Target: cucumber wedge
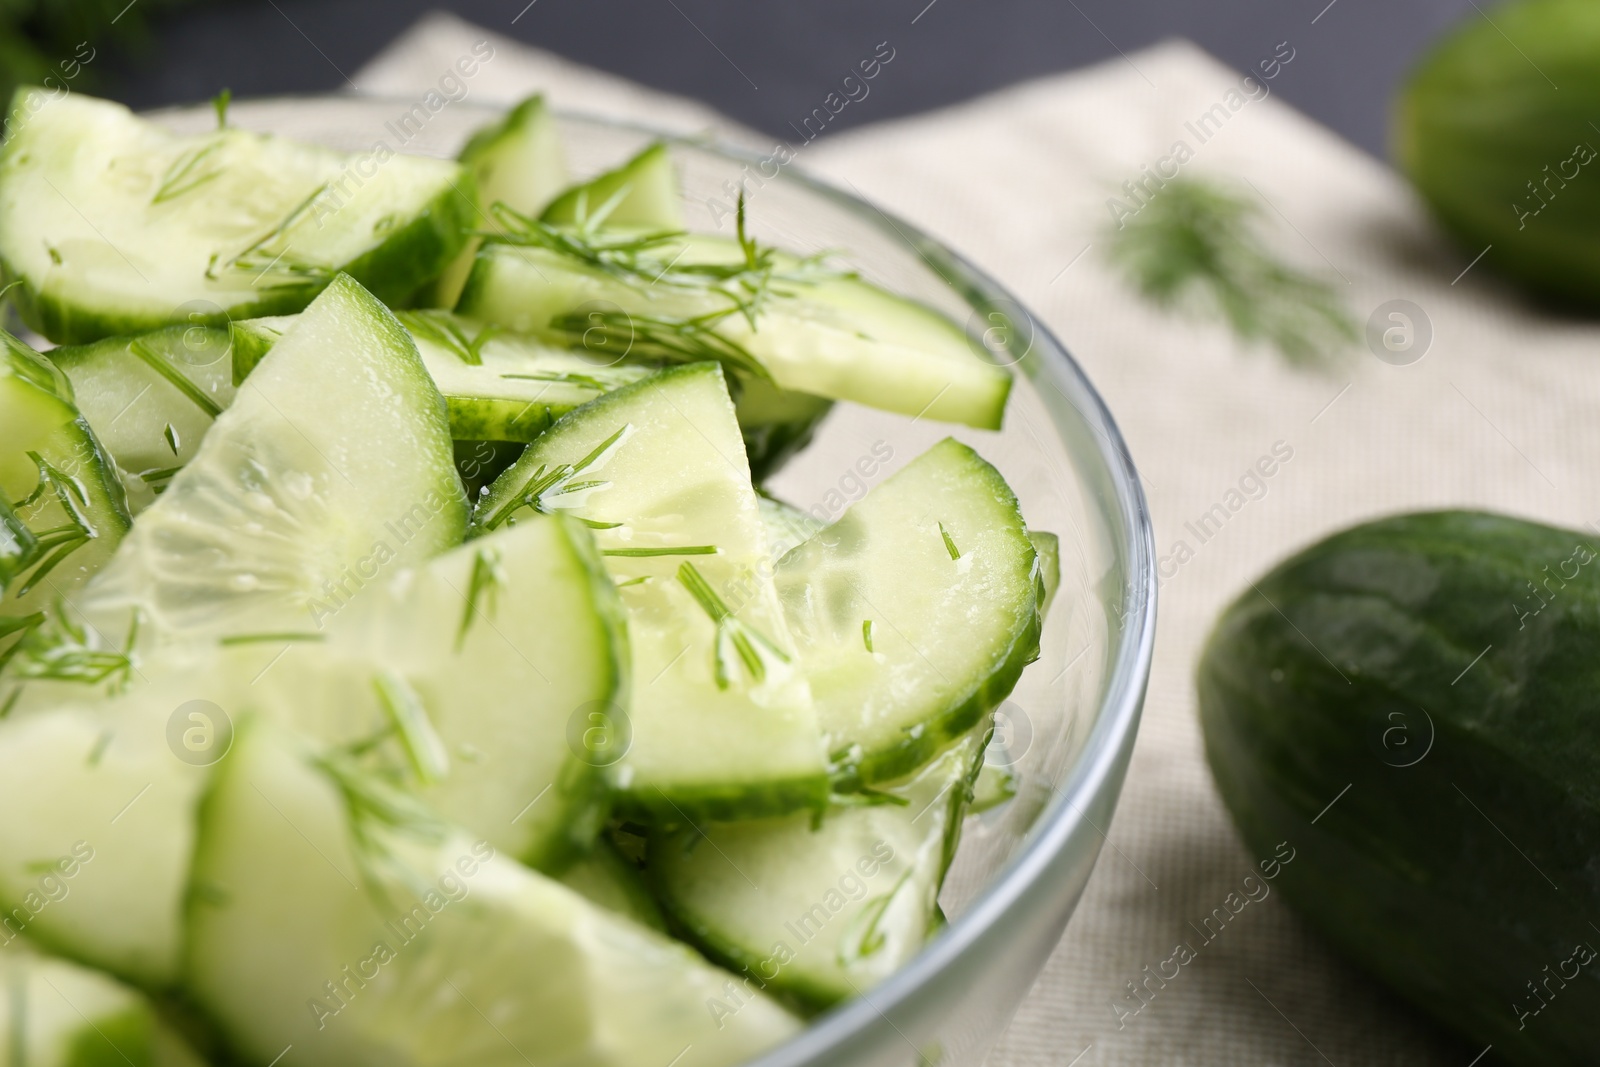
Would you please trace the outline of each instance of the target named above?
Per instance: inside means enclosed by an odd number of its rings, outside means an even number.
[[[447,404],[452,437],[459,441],[532,441],[560,416],[610,390],[647,376],[654,368],[601,359],[502,331],[438,310],[399,311],[398,317],[415,342],[424,364]],[[294,320],[288,317],[248,320],[234,324],[234,336],[238,344],[234,370],[242,379]]]
[[[477,131],[458,154],[458,161],[475,179],[478,209],[470,225],[493,227],[492,206],[500,202],[523,214],[536,214],[567,181],[565,158],[554,116],[549,112],[541,95],[534,95],[517,104],[502,121]],[[457,257],[434,284],[425,304],[442,308],[453,308],[471,268],[482,238],[471,236]]]
[[[759,377],[748,377],[741,382],[735,404],[753,477],[757,483],[763,482],[783,466],[786,461],[809,444],[819,424],[832,408],[833,401],[804,393],[784,390]]]
[[[83,602],[102,633],[141,617],[146,637],[167,641],[237,637],[260,633],[317,631],[326,620],[329,603],[340,608],[384,575],[424,561],[461,540],[467,509],[452,463],[452,448],[442,402],[408,336],[390,312],[349,277],[340,277],[321,294],[238,390],[234,403],[217,418],[192,460],[141,518]]]
[[[582,340],[587,348],[636,358],[720,360],[769,379],[783,389],[987,429],[999,428],[1011,382],[1010,374],[983,358],[961,328],[932,309],[810,262],[776,254],[751,266],[752,245],[698,234],[652,235],[597,233],[536,223],[482,248],[456,309],[461,314],[557,342]],[[708,269],[719,268],[724,276],[708,282]]]
[[[0,949],[0,1047],[7,1054],[0,1061],[10,1067],[110,1067],[116,1063],[134,1067],[201,1067],[201,1062],[161,1020],[151,1003],[137,992],[104,975],[62,960],[36,955],[17,942]]]
[[[1036,554],[1011,491],[997,471],[967,446],[948,438],[879,485],[830,526],[781,558],[775,580],[817,705],[819,719],[843,788],[901,777],[925,763],[1007,697],[1025,665],[1037,657],[1040,631]]]
[[[731,1067],[797,1031],[799,1022],[758,993],[748,993],[740,1010],[720,1019],[706,1006],[736,982],[689,951],[496,854],[490,845],[430,823],[368,780],[309,761],[259,723],[244,725],[204,804],[189,920],[188,985],[247,1061],[265,1065],[280,1057],[304,1067],[430,1067],[451,1064],[522,1067],[530,1063],[594,1067],[660,1067],[678,1055],[677,1067]]]
[[[324,724],[342,716],[338,706],[364,703],[372,710],[364,731],[367,737],[395,722],[410,701],[424,721],[401,732],[413,764],[427,762],[428,731],[437,739],[437,766],[427,770],[419,794],[442,815],[537,869],[554,870],[591,849],[605,821],[609,797],[607,762],[581,745],[591,714],[604,718],[626,702],[628,657],[622,605],[587,530],[573,519],[532,516],[454,550],[372,592],[330,626],[331,645],[367,660],[362,699],[317,700],[321,685],[306,685],[293,650],[270,675],[289,708],[289,718],[309,735],[332,741],[359,741],[361,736],[330,737]]]
[[[26,323],[57,343],[81,343],[192,320],[219,326],[234,318],[298,311],[343,271],[392,304],[408,297],[453,261],[474,224],[469,177],[454,163],[377,150],[357,156],[230,128],[199,136],[179,136],[108,101],[23,87],[13,101],[12,113],[32,114],[0,147],[0,266],[18,285],[12,295]]]
[[[683,228],[679,186],[666,143],[655,142],[622,165],[563,191],[542,211],[541,220],[551,224],[572,225],[591,221],[614,227],[635,227],[654,230],[677,231]]]
[[[784,502],[763,494],[758,499],[761,519],[773,557],[777,559],[825,528],[826,523]]]
[[[659,906],[645,884],[639,869],[608,841],[602,838],[588,855],[573,864],[558,877],[560,882],[592,903],[624,916],[641,925],[666,933],[667,925]]]
[[[87,345],[56,347],[47,357],[69,378],[78,409],[99,437],[123,476],[135,514],[150,504],[174,474],[193,457],[216,416],[233,402],[234,391],[229,331],[221,328],[192,325],[170,327],[137,337],[113,338]]]
[[[476,506],[473,529],[484,533],[536,511],[567,513],[589,524],[627,608],[634,692],[617,737],[631,741],[617,776],[624,805],[669,821],[700,817],[745,818],[821,806],[829,785],[811,700],[770,579],[770,554],[721,368],[707,362],[673,368],[611,393],[565,416],[492,485]]]
[[[1041,620],[1045,618],[1059,588],[1061,577],[1060,543],[1058,535],[1047,532],[1030,530],[1028,536],[1035,549],[1039,565],[1040,592],[1039,603],[1039,612]]]
[[[831,809],[818,826],[809,815],[706,825],[657,835],[651,842],[647,869],[651,882],[674,923],[713,958],[770,991],[783,993],[817,1009],[861,993],[885,978],[918,951],[935,926],[938,893],[955,847],[989,730],[985,723],[912,777],[877,790],[870,806]]]
[[[173,735],[196,751],[202,743],[217,743],[226,727],[208,699],[215,692],[193,679],[155,682],[99,707],[59,708],[0,722],[0,810],[30,814],[0,821],[0,902],[5,940],[19,934],[55,952],[149,988],[169,987],[177,978],[180,959],[182,902],[192,853],[196,806],[208,776],[204,763],[180,761],[168,739],[169,722],[177,722]]]
[[[40,613],[64,598],[72,597],[111,555],[131,523],[126,496],[109,457],[73,402],[72,387],[59,369],[10,334],[0,330],[0,665],[4,665],[24,633],[43,621]]]

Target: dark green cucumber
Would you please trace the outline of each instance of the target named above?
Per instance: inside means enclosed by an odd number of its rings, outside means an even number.
[[[1535,0],[1497,5],[1493,17],[1467,18],[1419,64],[1396,102],[1392,154],[1445,229],[1458,239],[1462,257],[1481,256],[1484,265],[1544,296],[1592,308],[1600,305],[1600,182],[1595,175],[1600,139],[1594,124],[1600,109],[1600,7],[1589,0]]]
[[[1223,614],[1200,663],[1198,686],[1208,760],[1247,845],[1256,857],[1290,855],[1275,883],[1330,940],[1412,1002],[1514,1064],[1591,1064],[1600,1042],[1600,934],[1593,925],[1600,902],[1600,541],[1595,536],[1483,513],[1443,512],[1395,517],[1347,530],[1305,550],[1257,582]]]

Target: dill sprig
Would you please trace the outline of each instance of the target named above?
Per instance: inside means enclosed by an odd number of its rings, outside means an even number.
[[[397,311],[397,317],[413,336],[425,339],[457,356],[463,363],[474,366],[482,366],[482,350],[485,344],[500,331],[495,325],[482,325],[475,335],[468,336],[460,320],[450,312],[430,309],[414,309]]]
[[[428,786],[442,781],[449,773],[449,758],[445,744],[434,728],[419,694],[396,672],[385,670],[374,676],[374,687],[381,705],[406,756],[410,771],[419,783]]]
[[[1168,182],[1135,214],[1107,233],[1108,257],[1144,297],[1161,308],[1212,317],[1220,316],[1242,342],[1269,344],[1294,366],[1324,364],[1359,338],[1359,330],[1329,283],[1281,261],[1255,231],[1260,205],[1233,191],[1201,178],[1179,178]]]
[[[456,650],[460,650],[472,624],[480,612],[490,616],[495,614],[499,592],[507,586],[508,580],[499,550],[495,548],[480,548],[475,554],[467,592],[465,608],[456,639]]]
[[[752,332],[758,328],[758,317],[773,299],[793,297],[803,288],[849,274],[826,266],[826,254],[802,258],[791,265],[782,265],[776,249],[758,243],[747,231],[745,196],[741,190],[736,211],[736,235],[741,257],[725,262],[683,262],[685,230],[640,231],[604,228],[607,220],[620,201],[621,192],[591,212],[581,201],[576,223],[561,226],[521,214],[499,202],[491,210],[501,230],[484,232],[485,240],[549,250],[641,292],[663,290],[705,298],[713,305],[705,312],[686,316],[579,312],[554,317],[549,327],[579,339],[588,350],[676,361],[713,360],[770,380],[770,373],[741,345],[716,329],[732,316],[742,317]]]
[[[757,630],[738,619],[692,562],[684,562],[678,569],[677,578],[711,619],[715,628],[713,658],[715,680],[719,689],[728,689],[732,676],[727,650],[730,646],[748,674],[758,684],[766,678],[766,654],[786,664],[790,662],[789,657],[770,640]]]
[[[534,381],[565,384],[597,392],[606,392],[628,383],[632,377],[620,375],[604,376],[597,367],[597,373],[586,373],[566,371],[542,371],[523,373],[503,373],[499,375],[502,379]]]
[[[33,461],[38,472],[35,486],[29,495],[0,511],[0,527],[4,543],[0,548],[0,591],[19,599],[29,594],[66,558],[99,535],[87,511],[87,495],[81,484],[34,451],[25,454]],[[29,512],[37,514],[42,508],[48,492],[53,497],[66,519],[65,523],[42,530],[33,530],[21,516]],[[11,584],[25,573],[27,577],[12,595]]]
[[[387,889],[397,881],[420,897],[428,888],[418,872],[398,857],[394,847],[397,836],[431,844],[445,840],[447,826],[413,794],[360,764],[358,752],[335,750],[321,755],[313,761],[337,789],[344,807],[356,863],[370,896],[384,904],[392,903]]]
[[[573,481],[603,460],[609,453],[632,429],[632,424],[624,424],[577,463],[539,465],[509,507],[497,513],[488,514],[481,525],[493,530],[512,517],[515,512],[525,507],[542,514],[554,514],[560,509],[553,501],[564,495],[607,485],[605,480]],[[573,516],[589,527],[595,529],[614,529],[622,524],[602,522],[581,516]]]
[[[25,680],[50,680],[90,685],[106,684],[107,694],[115,695],[125,690],[136,667],[135,649],[140,629],[140,614],[135,608],[122,649],[106,649],[90,638],[85,628],[73,622],[64,599],[59,598],[53,612],[36,616],[38,621],[29,625],[17,645],[6,653],[5,660],[13,660],[10,676]]]

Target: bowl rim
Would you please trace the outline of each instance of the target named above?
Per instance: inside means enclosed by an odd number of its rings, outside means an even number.
[[[1116,794],[1137,731],[1153,659],[1158,586],[1153,526],[1140,479],[1125,441],[1107,405],[1069,349],[1003,285],[963,255],[895,213],[810,173],[790,160],[769,180],[795,183],[841,207],[912,252],[968,305],[1015,308],[1028,318],[1041,359],[1035,381],[1043,379],[1060,392],[1095,438],[1095,451],[1115,497],[1117,526],[1109,529],[1115,558],[1126,563],[1126,581],[1116,627],[1115,656],[1109,660],[1106,687],[1085,745],[1018,847],[965,911],[867,994],[858,995],[812,1018],[797,1034],[746,1063],[746,1067],[791,1067],[822,1062],[880,1018],[894,1027],[888,1013],[906,1004],[988,934],[1016,902],[1043,878],[1055,859],[1087,828],[1104,842],[1106,833],[1085,814],[1089,803],[1112,781]],[[717,155],[756,168],[769,158],[717,131],[676,132],[633,120],[552,106],[556,118],[624,130]],[[335,92],[272,94],[232,101],[230,114],[236,116],[257,104],[395,104],[415,102],[398,94]],[[462,99],[451,108],[503,116],[515,103]],[[139,112],[150,119],[212,107],[209,103],[162,107]]]

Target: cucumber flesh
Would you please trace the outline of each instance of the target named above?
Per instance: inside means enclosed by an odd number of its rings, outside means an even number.
[[[647,267],[638,277],[596,267],[583,258],[552,248],[491,241],[482,249],[456,309],[461,314],[560,343],[583,339],[595,350],[594,308],[611,312],[606,350],[649,358],[672,358],[680,350],[685,324],[715,316],[702,330],[715,338],[698,343],[699,358],[727,358],[738,364],[752,361],[782,389],[863,404],[905,414],[990,429],[999,429],[1011,382],[1010,374],[978,355],[977,346],[958,325],[928,307],[881,290],[854,277],[804,271],[794,257],[777,257],[776,268],[806,275],[802,282],[773,281],[753,326],[725,291],[650,283],[668,265],[738,264],[746,257],[739,243],[697,234],[660,239],[640,262]]]
[[[555,198],[540,215],[541,221],[558,225],[601,224],[612,227],[634,227],[662,231],[677,231],[683,228],[679,186],[666,143],[656,141],[620,166],[567,189]]]
[[[199,136],[179,136],[108,101],[26,87],[18,90],[11,113],[32,116],[15,128],[0,151],[0,262],[18,286],[12,295],[27,324],[58,343],[80,343],[153,329],[197,315],[208,325],[225,325],[228,319],[299,311],[340,272],[347,272],[387,302],[403,301],[455,258],[473,221],[464,192],[472,182],[455,163],[382,151],[355,156],[230,127]]]
[[[757,497],[761,519],[773,557],[777,559],[825,528],[826,524],[805,512],[773,497],[764,494]]]
[[[1039,579],[1040,583],[1039,612],[1042,621],[1046,615],[1060,586],[1061,574],[1060,543],[1058,535],[1043,531],[1030,531],[1028,536],[1034,547],[1039,565]]]
[[[349,277],[340,277],[321,294],[238,390],[234,403],[218,417],[192,460],[141,518],[83,602],[102,633],[126,626],[135,614],[142,620],[141,637],[170,641],[318,630],[332,605],[343,605],[380,576],[421,562],[460,541],[467,513],[441,401],[409,337],[387,310]]]
[[[569,414],[536,441],[490,488],[474,510],[474,530],[489,531],[533,510],[561,511],[589,524],[627,606],[634,692],[619,739],[632,739],[618,767],[623,804],[668,820],[717,815],[730,818],[774,814],[823,803],[828,792],[826,768],[809,691],[801,675],[770,578],[770,554],[722,372],[716,363],[675,367],[607,395]]]
[[[173,475],[194,456],[217,414],[231,404],[234,394],[229,331],[220,328],[194,325],[169,327],[134,338],[111,338],[87,345],[57,347],[47,357],[69,377],[78,409],[94,430],[119,469],[136,513],[153,501]]]
[[[159,1018],[153,1006],[140,994],[109,977],[66,961],[37,955],[17,941],[0,949],[0,1048],[8,1053],[1,1061],[9,1067],[106,1067],[125,1063],[133,1067],[200,1067],[201,1062]]]
[[[77,595],[80,588],[110,557],[131,523],[126,496],[112,464],[93,431],[74,406],[72,387],[56,367],[10,334],[0,331],[0,666],[8,660],[25,632],[41,620],[39,613]]]
[[[567,868],[558,878],[561,883],[592,903],[627,917],[637,924],[666,933],[667,925],[661,910],[645,884],[638,868],[608,841],[602,838],[590,853]]]
[[[588,711],[608,712],[627,701],[627,643],[621,603],[585,528],[572,519],[533,516],[462,546],[374,591],[329,626],[332,646],[367,661],[361,702],[371,709],[365,731],[369,736],[390,721],[372,680],[379,670],[405,684],[381,699],[414,699],[440,743],[439,780],[417,791],[440,814],[537,869],[554,870],[590,849],[605,820],[610,792],[606,764],[571,739],[582,738]],[[295,650],[268,677],[279,681],[291,719],[307,733],[332,742],[360,739],[329,737],[322,724],[339,716],[338,705],[356,703],[337,696],[318,700],[319,684],[306,685],[298,670]]]
[[[466,1063],[490,1067],[556,1063],[582,1067],[658,1067],[678,1054],[680,1067],[730,1067],[794,1033],[799,1022],[757,993],[729,1018],[715,1019],[705,1005],[734,980],[667,939],[608,911],[457,832],[431,831],[422,819],[382,821],[383,803],[350,804],[351,796],[382,797],[379,786],[315,765],[258,721],[243,727],[204,805],[189,921],[188,985],[244,1058],[264,1065],[287,1053],[297,1065],[421,1067]]]
[[[531,338],[508,334],[444,311],[418,310],[397,313],[416,344],[425,367],[446,401],[452,437],[462,441],[531,441],[562,415],[612,389],[647,376],[653,368],[598,359],[583,352],[558,348]],[[235,336],[246,337],[234,368],[242,378],[294,320],[281,317],[235,323]]]
[[[870,806],[831,809],[818,827],[808,815],[707,825],[659,835],[651,840],[647,873],[673,921],[714,959],[812,1007],[821,1008],[863,992],[885,978],[918,951],[935,926],[938,893],[951,857],[989,730],[985,723],[907,780],[882,787]]]
[[[499,122],[477,131],[458,154],[457,160],[473,176],[477,191],[475,218],[468,221],[471,227],[495,226],[490,208],[500,202],[523,214],[536,214],[567,181],[565,157],[556,122],[540,94],[524,99]],[[424,304],[441,308],[453,307],[469,274],[482,238],[470,236],[465,247],[434,284]]]
[[[0,810],[34,814],[0,822],[0,908],[4,909],[2,941],[20,934],[52,951],[150,988],[169,987],[178,977],[183,896],[192,854],[195,810],[208,774],[203,764],[180,761],[168,741],[169,721],[178,721],[174,735],[197,751],[224,738],[211,688],[194,678],[152,682],[107,705],[53,709],[0,722]],[[199,719],[179,710],[196,700],[190,709]]]
[[[1036,554],[1011,491],[997,471],[967,446],[947,438],[878,486],[831,525],[781,558],[775,579],[842,786],[873,783],[909,774],[962,734],[1009,694],[1024,666],[1037,657],[1040,628]]]
[[[780,389],[771,383],[756,377],[747,377],[741,383],[735,405],[753,477],[758,484],[766,480],[794,455],[809,444],[822,420],[832,408],[833,401],[803,393]]]

